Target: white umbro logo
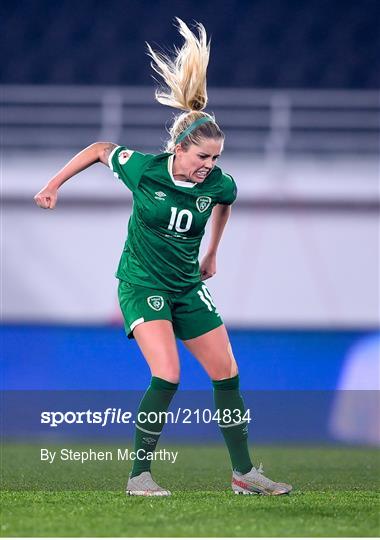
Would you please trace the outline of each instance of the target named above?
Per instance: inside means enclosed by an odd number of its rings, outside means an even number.
[[[166,195],[167,194],[161,191],[157,191],[159,192],[155,192],[155,199],[160,200],[165,200]]]

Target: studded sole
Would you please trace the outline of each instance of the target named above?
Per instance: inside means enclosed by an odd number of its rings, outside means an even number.
[[[143,491],[139,491],[127,490],[126,493],[127,496],[143,496],[147,497],[158,496],[169,496],[172,494],[169,492],[165,492]]]
[[[240,495],[251,495],[270,496],[274,496],[289,495],[291,491],[292,490],[280,492],[267,492],[263,490],[258,490],[260,489],[254,490],[255,489],[249,490],[245,489],[239,486],[239,487],[232,485],[232,489],[235,494]]]

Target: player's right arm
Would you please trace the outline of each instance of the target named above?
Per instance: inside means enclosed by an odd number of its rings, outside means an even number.
[[[34,199],[37,205],[45,209],[54,209],[57,199],[57,193],[62,184],[72,177],[94,164],[94,163],[101,162],[108,166],[108,159],[111,153],[118,145],[108,142],[97,142],[87,147],[72,158],[35,196]]]

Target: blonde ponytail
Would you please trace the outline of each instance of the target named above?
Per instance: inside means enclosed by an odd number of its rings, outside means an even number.
[[[176,56],[172,59],[166,54],[155,52],[148,43],[148,54],[152,59],[151,65],[154,70],[164,81],[168,88],[161,88],[156,90],[156,99],[162,104],[187,111],[202,111],[206,106],[207,100],[206,76],[210,50],[210,44],[207,40],[206,30],[201,23],[196,24],[199,36],[198,38],[182,20],[176,17],[179,31],[185,41],[180,49],[175,49]]]
[[[173,59],[166,54],[155,52],[148,43],[148,54],[152,60],[151,65],[153,69],[163,80],[166,86],[156,90],[155,97],[159,103],[182,110],[186,112],[176,116],[172,126],[169,130],[170,138],[166,145],[166,151],[173,152],[179,136],[190,127],[189,135],[181,139],[181,144],[185,149],[192,143],[198,145],[203,138],[224,139],[224,134],[217,125],[214,117],[202,111],[206,107],[208,99],[207,93],[206,78],[210,52],[210,46],[204,26],[200,23],[195,23],[198,31],[197,37],[182,20],[176,17],[179,31],[185,41],[180,49],[174,48],[175,55]],[[209,121],[192,130],[192,124],[202,118],[207,118]]]

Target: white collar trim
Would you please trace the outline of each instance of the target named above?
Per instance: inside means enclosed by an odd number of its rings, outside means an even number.
[[[176,186],[188,188],[192,188],[197,185],[197,183],[178,180],[175,180],[172,171],[173,170],[174,154],[173,154],[169,156],[168,161],[168,169],[169,175],[171,179]]]

